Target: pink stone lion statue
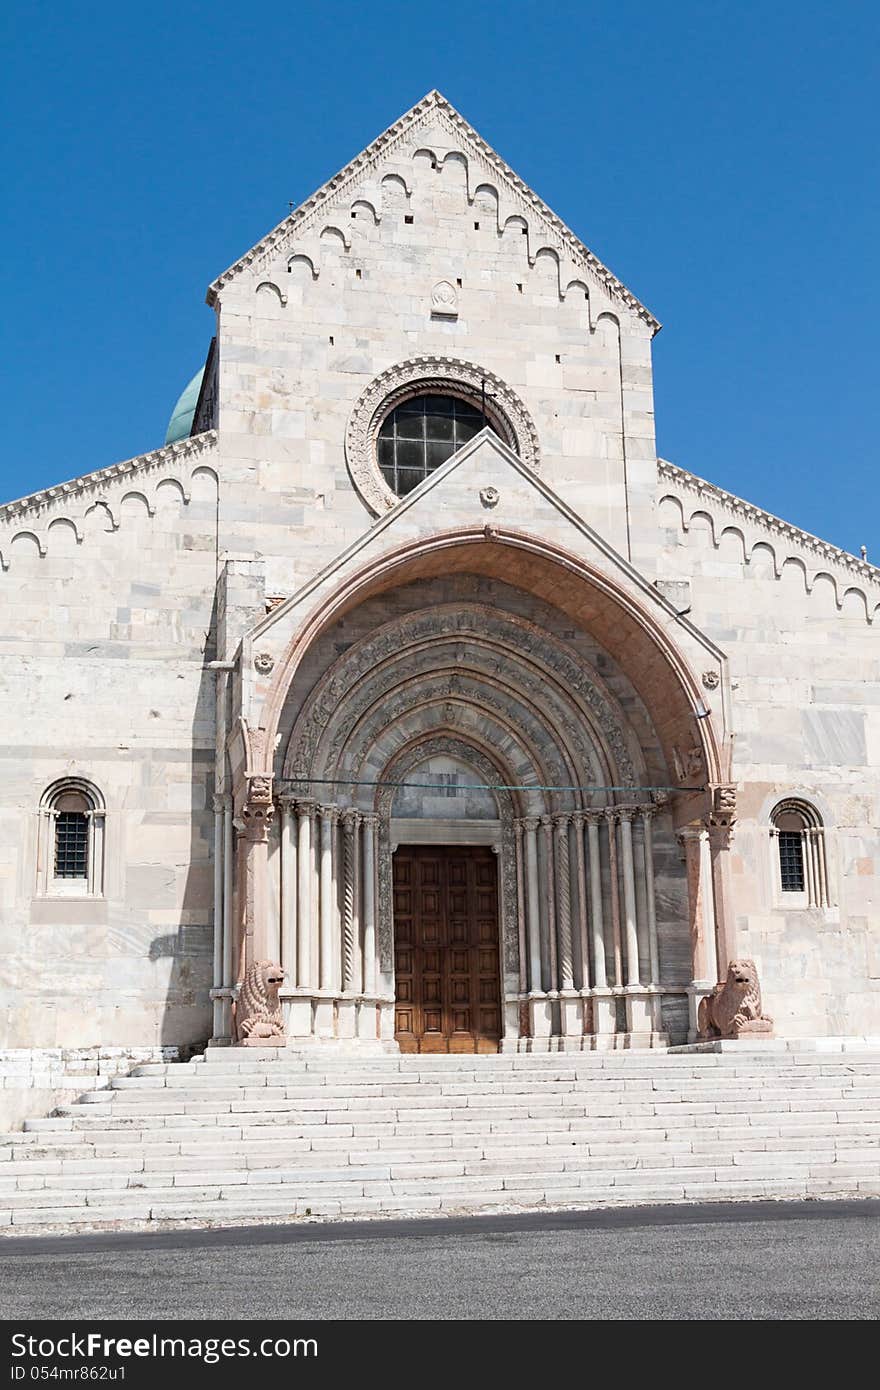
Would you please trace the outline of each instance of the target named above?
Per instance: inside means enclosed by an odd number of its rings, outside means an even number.
[[[285,1041],[283,1017],[279,1000],[279,988],[284,979],[284,970],[279,964],[260,960],[249,967],[241,984],[235,1007],[235,1022],[238,1045],[263,1046],[282,1045]]]
[[[744,1034],[771,1037],[773,1032],[773,1020],[762,1013],[761,991],[755,962],[750,959],[739,959],[730,962],[726,980],[701,1000],[698,1013],[698,1035],[700,1040],[723,1039],[737,1039]]]

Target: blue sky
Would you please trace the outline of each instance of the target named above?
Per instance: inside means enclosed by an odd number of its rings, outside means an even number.
[[[7,1],[0,34],[7,57],[3,221],[5,446],[0,461],[0,494],[9,499],[160,445],[175,398],[204,358],[214,318],[203,302],[208,283],[415,101],[436,86],[666,325],[655,341],[655,385],[659,453],[851,551],[864,544],[880,563],[875,425],[878,367],[880,205],[877,162],[880,5],[852,0],[725,4],[712,0],[534,4],[313,3],[262,7],[230,4],[24,4]]]

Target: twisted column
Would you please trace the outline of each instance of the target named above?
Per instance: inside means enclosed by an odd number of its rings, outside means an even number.
[[[354,987],[355,923],[356,835],[360,817],[357,811],[348,808],[343,814],[343,892],[342,915],[342,986],[344,992],[351,992]]]
[[[554,818],[557,915],[559,942],[559,987],[564,990],[572,990],[574,986],[572,948],[572,919],[569,832],[570,816],[557,814]]]

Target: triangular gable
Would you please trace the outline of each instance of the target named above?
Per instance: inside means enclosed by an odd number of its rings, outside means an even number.
[[[436,518],[454,516],[459,526],[485,525],[488,530],[510,528],[521,531],[525,519],[530,533],[551,540],[591,561],[621,588],[637,595],[642,603],[663,613],[665,620],[674,619],[685,642],[720,660],[723,652],[702,631],[677,612],[673,605],[488,427],[464,445],[332,562],[258,623],[249,635],[251,641],[268,639],[268,647],[278,655],[302,619],[326,595],[374,558],[414,539],[442,535]]]
[[[569,260],[573,267],[587,273],[614,300],[621,303],[656,332],[662,326],[651,313],[574,234],[477,133],[438,91],[432,91],[398,120],[210,285],[206,301],[214,307],[222,288],[248,269],[262,270],[313,226],[336,202],[351,196],[363,180],[418,130],[440,126],[481,164],[484,174],[497,180],[514,203],[538,216],[550,246]]]

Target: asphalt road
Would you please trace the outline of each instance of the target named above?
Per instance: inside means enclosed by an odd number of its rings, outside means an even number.
[[[5,1319],[283,1318],[288,1319],[872,1319],[880,1315],[880,1202],[812,1202],[714,1205],[476,1217],[460,1219],[256,1227],[225,1230],[2,1239],[1,1244],[0,1315]]]

